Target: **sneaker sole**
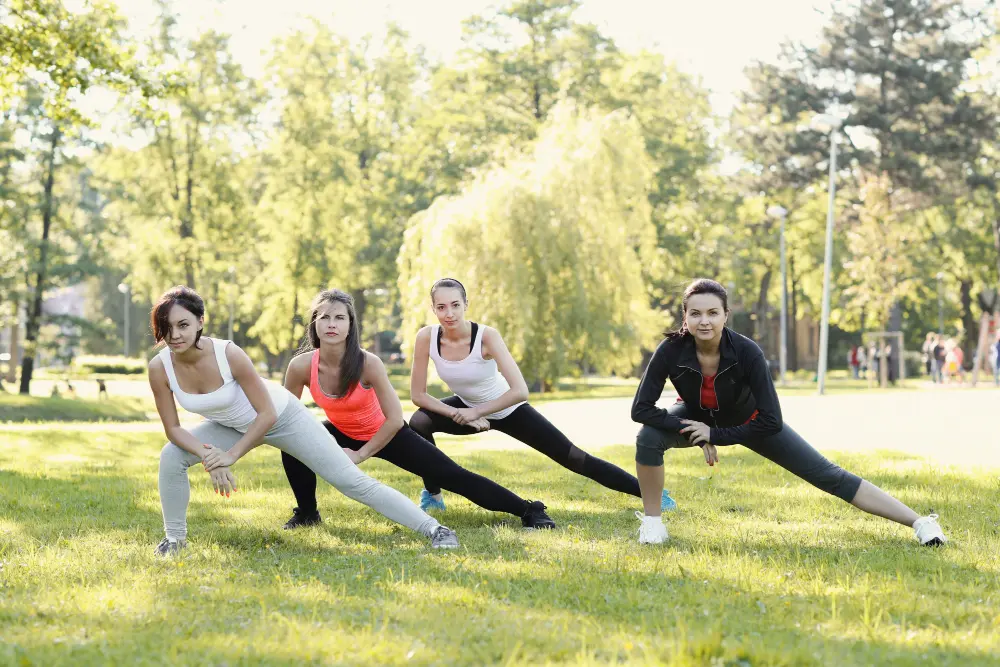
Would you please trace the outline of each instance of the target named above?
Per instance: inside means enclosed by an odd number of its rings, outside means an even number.
[[[945,541],[938,537],[934,537],[928,541],[921,543],[921,546],[929,546],[933,547],[942,546],[945,544]]]

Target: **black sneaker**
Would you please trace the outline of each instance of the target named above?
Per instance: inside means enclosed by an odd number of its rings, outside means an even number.
[[[546,507],[541,501],[531,501],[522,517],[522,527],[530,529],[552,529],[556,528],[556,524],[546,513]]]
[[[293,515],[283,526],[284,530],[289,530],[301,527],[323,523],[318,510],[314,510],[308,513],[300,511],[298,507],[293,508]]]
[[[186,547],[186,540],[172,541],[165,537],[155,548],[154,552],[156,556],[167,557],[177,555],[182,549]]]

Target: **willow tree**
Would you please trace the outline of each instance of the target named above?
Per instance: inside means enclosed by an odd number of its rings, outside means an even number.
[[[562,375],[589,368],[604,373],[629,373],[640,360],[642,346],[653,342],[662,319],[649,308],[648,278],[659,274],[655,252],[655,233],[647,195],[653,175],[639,125],[624,112],[604,114],[563,104],[556,108],[541,129],[538,139],[523,156],[485,173],[458,196],[440,199],[410,220],[399,258],[404,344],[409,349],[420,326],[430,321],[428,287],[439,277],[452,275],[468,286],[471,318],[499,328],[528,381],[545,388]]]

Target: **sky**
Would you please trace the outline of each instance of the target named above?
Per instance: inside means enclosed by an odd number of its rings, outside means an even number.
[[[727,115],[744,83],[743,69],[757,60],[774,61],[784,40],[816,42],[831,0],[583,0],[577,19],[595,24],[625,50],[646,48],[660,52],[686,72],[700,78],[703,86],[710,90],[713,109],[721,115]],[[272,40],[316,17],[349,38],[379,34],[388,19],[400,23],[431,56],[448,61],[461,46],[461,21],[473,14],[486,13],[497,6],[497,0],[197,0],[173,0],[182,35],[192,36],[208,28],[230,33],[233,54],[252,77],[262,74]],[[157,9],[152,0],[117,0],[134,33],[142,35],[155,20]]]

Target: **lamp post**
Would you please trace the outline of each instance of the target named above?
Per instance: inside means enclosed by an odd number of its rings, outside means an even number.
[[[775,205],[767,208],[767,216],[780,219],[780,262],[781,284],[780,333],[779,363],[780,381],[782,385],[786,384],[787,358],[787,279],[786,256],[786,226],[787,210],[779,205]]]
[[[125,282],[118,284],[118,291],[124,295],[124,327],[123,331],[124,345],[124,356],[128,357],[130,353],[130,342],[129,338],[130,328],[129,324],[130,318],[130,286]]]
[[[828,351],[832,257],[836,167],[839,130],[842,124],[841,119],[828,114],[817,114],[810,122],[811,129],[830,135],[829,182],[829,196],[825,242],[824,273],[818,369],[818,394],[822,395],[825,390],[825,379],[828,362]]]

